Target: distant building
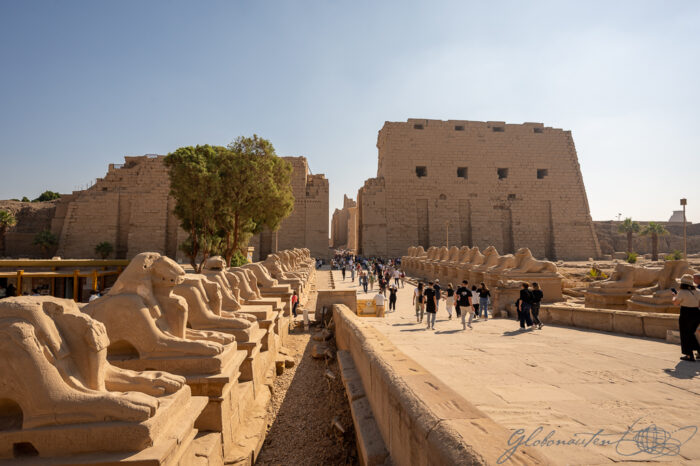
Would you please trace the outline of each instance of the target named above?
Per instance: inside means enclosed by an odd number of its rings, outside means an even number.
[[[683,223],[684,219],[683,211],[681,210],[677,210],[679,211],[674,211],[668,221],[668,223]]]

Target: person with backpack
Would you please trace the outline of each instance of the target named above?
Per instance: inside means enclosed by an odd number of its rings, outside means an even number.
[[[543,293],[539,286],[537,282],[533,282],[532,299],[531,308],[532,318],[535,326],[539,329],[541,329],[543,325],[538,316],[539,315],[540,305],[543,298]]]
[[[696,331],[700,325],[700,292],[695,288],[693,276],[686,274],[681,277],[680,282],[680,290],[674,293],[673,304],[680,307],[678,323],[681,343],[681,351],[684,355],[680,359],[684,361],[695,361],[694,351],[700,352],[700,342],[696,336]]]
[[[438,309],[439,311],[439,302],[442,296],[441,295],[441,287],[439,283],[439,279],[436,279],[434,283],[432,284],[434,291],[435,289],[436,309],[436,313]]]
[[[389,286],[389,311],[396,311],[397,291],[397,287],[393,284]]]
[[[448,319],[452,319],[452,311],[454,307],[455,303],[455,291],[453,287],[452,283],[449,283],[446,292],[447,297],[446,298],[446,308],[448,315]]]
[[[423,319],[423,303],[424,299],[423,290],[423,283],[419,281],[417,288],[414,290],[413,301],[415,308],[417,323],[421,323]]]
[[[461,316],[461,320],[464,331],[467,327],[472,328],[471,324],[473,316],[472,298],[472,294],[468,287],[468,280],[463,280],[462,284],[456,291],[458,305],[456,309],[457,316]],[[468,324],[466,321],[467,314],[469,314]]]
[[[526,323],[528,328],[533,325],[530,313],[531,305],[533,300],[531,291],[529,289],[529,283],[523,283],[520,292],[520,306],[519,311],[520,328],[525,330],[525,325]]]

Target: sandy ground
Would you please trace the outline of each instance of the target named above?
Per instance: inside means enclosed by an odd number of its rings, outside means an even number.
[[[346,395],[341,380],[336,360],[323,361],[310,358],[311,344],[310,334],[298,329],[291,332],[285,346],[290,350],[295,360],[295,366],[276,378],[274,385],[274,391],[269,410],[268,433],[262,449],[257,461],[256,465],[353,465],[358,464],[352,420]],[[341,434],[330,425],[335,417],[345,429],[345,434]],[[328,369],[336,376],[335,380],[331,380],[324,375]]]
[[[580,329],[546,326],[541,330],[520,331],[515,320],[493,319],[475,322],[472,330],[462,331],[461,323],[454,318],[449,320],[442,301],[434,331],[426,330],[424,324],[417,324],[411,301],[413,287],[408,286],[399,293],[397,310],[383,318],[366,318],[400,349],[490,416],[516,433],[512,441],[532,435],[531,442],[541,441],[551,432],[548,442],[575,440],[569,445],[551,445],[539,448],[558,464],[607,464],[615,462],[657,461],[675,464],[700,464],[700,363],[679,362],[680,347],[659,340],[630,337]],[[336,287],[360,289],[358,297],[366,297],[358,285],[342,279],[339,272],[335,272]]]

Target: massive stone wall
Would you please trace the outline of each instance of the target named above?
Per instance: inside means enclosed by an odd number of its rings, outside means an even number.
[[[99,242],[108,241],[114,246],[116,258],[131,258],[144,251],[153,251],[177,259],[185,259],[177,246],[187,237],[173,213],[175,202],[169,194],[169,181],[167,169],[163,163],[164,155],[125,157],[125,164],[111,164],[104,178],[97,179],[94,185],[88,189],[63,196],[60,200],[43,203],[27,203],[3,201],[1,205],[17,214],[18,224],[7,233],[7,255],[13,257],[40,257],[41,251],[31,244],[36,233],[44,229],[50,229],[60,238],[56,254],[64,258],[87,258],[96,257],[94,249]],[[316,257],[327,257],[328,250],[328,182],[323,175],[310,175],[305,157],[285,157],[293,166],[293,190],[295,198],[294,211],[283,223],[278,235],[278,250],[307,246]],[[266,239],[267,253],[274,252],[269,231]],[[258,251],[261,234],[252,242]]]
[[[293,213],[283,221],[278,232],[265,231],[251,239],[250,243],[255,249],[254,258],[264,259],[268,254],[277,250],[305,247],[310,249],[312,256],[319,258],[327,258],[329,254],[329,186],[328,181],[323,174],[310,174],[306,157],[282,157],[291,163],[293,168],[292,179],[292,188],[295,201]]]
[[[424,246],[463,245],[486,247],[493,244],[502,253],[510,253],[521,247],[529,247],[536,257],[554,259],[583,259],[600,256],[600,250],[593,225],[571,132],[544,126],[540,123],[508,124],[496,122],[449,121],[410,119],[406,122],[387,122],[379,132],[377,145],[379,152],[377,177],[366,181],[358,194],[360,252],[366,255],[401,256],[411,244]]]
[[[331,223],[331,245],[335,248],[342,248],[355,249],[357,246],[356,242],[357,214],[357,209],[356,202],[344,195],[343,209],[335,209]]]

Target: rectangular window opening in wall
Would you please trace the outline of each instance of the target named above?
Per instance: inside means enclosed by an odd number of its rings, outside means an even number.
[[[543,133],[543,128],[538,127],[534,127],[536,128],[533,128],[534,133]]]
[[[492,126],[492,131],[495,132],[504,132],[505,130],[505,128],[501,126],[494,126],[493,128]]]
[[[466,179],[468,178],[468,168],[466,167],[458,167],[457,170],[457,176],[461,178]]]
[[[420,178],[421,177],[426,177],[427,175],[427,167],[425,166],[416,166],[416,176]]]
[[[537,179],[544,179],[547,175],[548,177],[548,169],[537,169]]]
[[[414,129],[420,130],[424,129],[424,125],[422,124],[414,124]]]
[[[516,200],[516,194],[508,194],[508,200]]]
[[[501,180],[506,179],[508,176],[508,168],[499,168],[497,169],[498,179]]]
[[[455,131],[464,131],[465,127],[461,125],[458,125],[454,127]]]

